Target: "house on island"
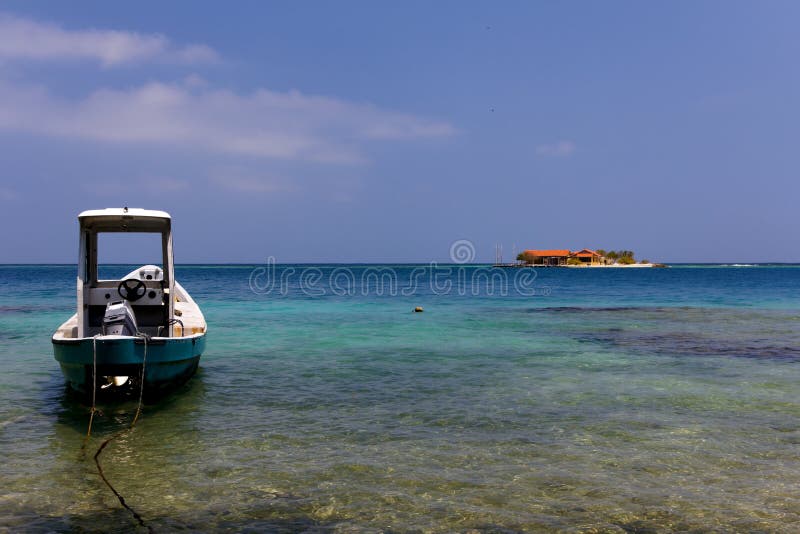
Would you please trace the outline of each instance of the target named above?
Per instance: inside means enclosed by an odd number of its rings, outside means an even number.
[[[525,262],[532,265],[553,266],[580,265],[578,264],[593,265],[602,265],[606,263],[604,256],[593,250],[589,249],[582,249],[578,251],[571,251],[567,249],[549,249],[545,250],[533,249],[523,251],[518,258]]]
[[[526,262],[534,265],[557,266],[566,265],[571,252],[567,249],[532,250],[525,250],[522,254],[525,258]]]
[[[600,265],[605,263],[605,259],[602,255],[595,251],[588,249],[583,249],[579,251],[572,252],[570,256],[578,259],[582,263],[590,265]]]

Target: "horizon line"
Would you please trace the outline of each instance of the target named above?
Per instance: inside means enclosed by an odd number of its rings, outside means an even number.
[[[428,265],[432,264],[443,265],[472,266],[493,266],[498,264],[491,262],[469,262],[465,263],[449,262],[440,262],[434,261],[333,261],[299,261],[275,262],[274,265]],[[800,265],[800,261],[758,261],[730,260],[728,261],[680,261],[672,262],[668,261],[658,262],[667,265]],[[242,266],[262,265],[266,262],[174,262],[175,266],[182,265],[194,266],[211,265],[218,266],[223,265]],[[0,262],[0,266],[77,266],[77,262]],[[126,262],[103,263],[99,265],[116,266],[129,266],[142,264]],[[498,265],[514,265],[508,263]],[[531,264],[533,268],[538,267]]]

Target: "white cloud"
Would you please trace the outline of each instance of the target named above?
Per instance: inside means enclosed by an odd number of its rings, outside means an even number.
[[[114,66],[122,64],[154,60],[159,61],[187,63],[209,62],[218,60],[218,54],[211,48],[205,45],[195,44],[182,47],[174,45],[164,35],[152,34],[143,34],[127,31],[90,29],[80,30],[68,30],[57,25],[0,13],[0,58],[7,59],[34,60],[95,60],[106,66]]]
[[[0,130],[14,131],[111,143],[154,143],[256,157],[315,161],[331,163],[356,163],[364,160],[364,144],[376,140],[401,140],[449,136],[457,131],[448,123],[323,96],[307,95],[294,91],[284,93],[262,89],[244,95],[225,90],[208,89],[193,83],[192,87],[154,82],[128,90],[102,89],[76,100],[57,97],[43,87],[5,83],[0,80]]]
[[[537,155],[548,157],[565,157],[570,155],[575,151],[576,147],[574,143],[570,141],[561,141],[551,144],[545,144],[537,146],[535,150]]]

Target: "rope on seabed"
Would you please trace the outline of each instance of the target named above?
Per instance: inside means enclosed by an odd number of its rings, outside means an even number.
[[[141,526],[147,528],[149,532],[153,533],[153,529],[148,525],[146,525],[142,517],[126,503],[124,498],[114,487],[108,480],[104,474],[102,467],[99,461],[99,456],[103,450],[110,442],[129,430],[133,427],[129,427],[104,441],[100,446],[94,456],[94,460],[98,469],[98,472],[104,482],[118,499],[121,505],[131,513]]]
[[[144,351],[141,375],[140,376],[140,387],[139,398],[136,413],[129,427],[116,433],[101,443],[94,456],[94,460],[98,470],[98,473],[103,481],[118,499],[121,505],[128,510],[141,526],[148,529],[148,532],[154,532],[152,528],[144,522],[143,518],[132,508],[126,503],[124,498],[114,487],[110,482],[105,475],[99,460],[100,455],[107,445],[119,437],[133,429],[141,412],[142,405],[148,342],[148,336],[144,334],[136,334],[144,339]],[[90,418],[89,429],[86,439],[88,441],[91,431],[91,424],[95,410],[96,384],[96,351],[96,335],[93,341],[94,354],[93,373],[92,412]]]

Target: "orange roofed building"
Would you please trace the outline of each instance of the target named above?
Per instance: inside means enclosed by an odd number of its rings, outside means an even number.
[[[569,259],[574,258],[587,265],[602,265],[605,261],[605,257],[595,251],[588,249],[583,249],[572,252],[567,249],[549,249],[545,250],[533,249],[523,251],[522,255],[525,259],[525,261],[534,265],[555,266],[566,266]]]
[[[560,249],[538,250],[532,249],[523,251],[523,255],[529,258],[528,262],[537,265],[545,265],[552,266],[565,265],[571,253],[568,249]]]

